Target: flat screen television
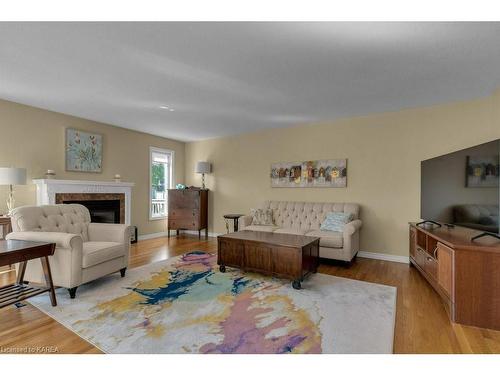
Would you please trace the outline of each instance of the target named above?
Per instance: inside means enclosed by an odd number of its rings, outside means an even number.
[[[499,203],[500,199],[499,172],[500,139],[430,159],[421,162],[421,219],[426,220],[466,227],[499,235]]]

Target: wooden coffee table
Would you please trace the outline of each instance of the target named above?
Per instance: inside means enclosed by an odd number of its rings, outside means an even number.
[[[0,287],[0,308],[13,304],[42,293],[49,292],[52,306],[57,306],[55,293],[48,258],[55,252],[55,243],[36,242],[16,240],[0,240],[0,266],[9,264],[20,263],[18,272],[17,281],[13,284]],[[26,285],[24,282],[24,276],[28,260],[40,258],[46,282],[45,286]]]
[[[319,262],[319,238],[315,237],[287,234],[280,234],[267,232],[247,231],[242,231],[218,236],[218,264],[221,272],[225,272],[227,266],[239,268],[245,271],[251,271],[291,279],[293,288],[300,289],[301,283],[308,274],[316,272]]]

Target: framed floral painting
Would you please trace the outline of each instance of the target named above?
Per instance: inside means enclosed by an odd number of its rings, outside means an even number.
[[[98,173],[102,172],[102,135],[70,128],[66,128],[66,170],[68,171],[89,172]]]

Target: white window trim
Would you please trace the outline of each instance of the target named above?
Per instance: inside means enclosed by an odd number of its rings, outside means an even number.
[[[149,149],[149,171],[148,192],[149,200],[148,207],[148,211],[149,221],[164,220],[168,217],[168,213],[165,214],[165,216],[156,217],[152,217],[151,211],[152,199],[151,189],[152,177],[152,152],[168,153],[172,154],[171,155],[170,161],[171,165],[170,168],[169,185],[167,188],[171,189],[175,186],[174,181],[175,172],[174,174],[175,162],[175,151],[168,149],[161,148],[150,146]]]

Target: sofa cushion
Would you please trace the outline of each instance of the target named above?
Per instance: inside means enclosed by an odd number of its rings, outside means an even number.
[[[279,228],[280,227],[268,225],[251,225],[244,227],[243,231],[244,230],[255,231],[270,232],[274,232],[275,230]]]
[[[252,221],[252,225],[264,225],[268,226],[270,225],[274,225],[273,215],[273,211],[270,209],[251,209]]]
[[[306,236],[320,237],[320,247],[324,247],[341,248],[343,247],[343,233],[341,232],[316,230],[305,233]]]
[[[278,229],[273,233],[291,234],[299,235],[303,235],[307,233],[307,230],[295,228],[280,228],[282,229]]]
[[[87,268],[125,255],[125,248],[122,243],[114,242],[105,242],[89,241],[83,243],[83,248],[82,267]]]
[[[344,227],[348,222],[352,221],[352,213],[336,212],[331,212],[326,215],[325,219],[320,226],[320,230],[332,231],[341,232],[343,231]]]

